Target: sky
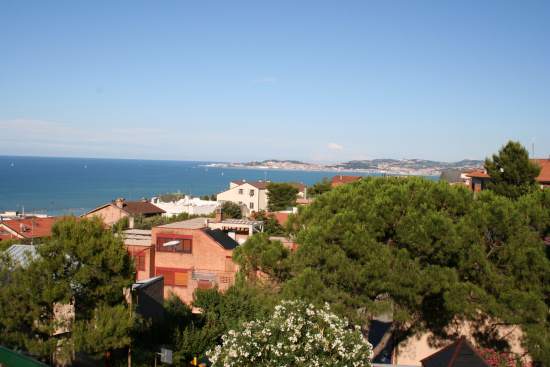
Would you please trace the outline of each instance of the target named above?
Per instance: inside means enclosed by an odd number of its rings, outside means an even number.
[[[510,139],[520,141],[539,157],[550,157],[550,1],[508,1],[504,0],[444,1],[439,0],[327,1],[322,0],[230,1],[85,1],[0,0],[0,155],[26,155],[224,161],[242,161],[272,159],[296,159],[313,162],[336,162],[354,159],[393,158],[417,158],[451,161],[467,158],[482,159],[495,152]]]

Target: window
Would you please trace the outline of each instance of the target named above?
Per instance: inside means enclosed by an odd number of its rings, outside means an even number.
[[[254,203],[252,202],[249,203],[249,208],[252,209],[254,209]]]
[[[239,189],[238,191],[239,195],[243,195],[243,191],[244,193],[243,189]]]
[[[160,252],[174,252],[190,254],[192,253],[192,236],[188,235],[158,235],[156,243],[156,250]],[[174,242],[169,246],[163,246],[169,242]]]
[[[254,196],[255,192],[252,188],[249,192],[249,196],[252,197]]]
[[[167,268],[157,267],[155,273],[156,277],[161,275],[164,276],[164,284],[169,286],[188,287],[189,273],[187,269],[181,269]]]
[[[234,272],[235,270],[235,264],[233,261],[231,256],[226,256],[225,263],[225,271],[228,272]]]
[[[231,283],[232,279],[230,276],[221,276],[220,278],[220,282],[225,284],[230,283]]]

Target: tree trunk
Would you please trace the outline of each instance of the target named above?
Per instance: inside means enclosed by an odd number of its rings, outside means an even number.
[[[379,355],[385,348],[391,340],[394,331],[395,331],[396,327],[396,323],[392,322],[391,326],[386,330],[383,336],[379,342],[373,349],[373,359]]]

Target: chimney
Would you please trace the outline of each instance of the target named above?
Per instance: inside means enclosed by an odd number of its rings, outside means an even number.
[[[215,212],[215,221],[218,222],[222,222],[223,218],[222,208],[217,208]]]
[[[124,198],[117,198],[115,201],[115,205],[119,208],[123,208],[125,200]]]

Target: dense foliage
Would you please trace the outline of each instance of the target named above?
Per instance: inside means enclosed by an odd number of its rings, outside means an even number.
[[[185,198],[185,194],[180,192],[177,192],[173,193],[166,193],[159,195],[159,197],[160,201],[165,202],[175,202]]]
[[[252,217],[254,220],[263,221],[264,225],[263,230],[266,234],[273,236],[281,236],[286,234],[285,230],[277,220],[274,215],[274,214],[263,211],[259,211],[252,214]]]
[[[264,288],[244,283],[240,280],[224,294],[215,289],[196,290],[194,305],[203,311],[199,314],[191,314],[190,309],[176,298],[172,298],[167,304],[166,308],[168,317],[164,335],[169,337],[166,341],[169,346],[175,350],[174,356],[176,364],[184,366],[195,357],[203,360],[206,352],[221,341],[221,336],[229,330],[237,328],[246,321],[265,316],[272,310],[275,300],[274,295]]]
[[[323,308],[317,308],[299,301],[284,301],[275,307],[273,314],[265,318],[243,323],[237,330],[230,330],[222,336],[223,343],[207,353],[213,367],[250,366],[266,367],[271,366],[327,366],[348,366],[365,367],[370,366],[371,346],[362,336],[359,330],[349,328],[347,320],[341,318],[331,312],[328,304]]]
[[[523,362],[521,358],[510,353],[500,352],[496,351],[492,349],[485,348],[478,351],[483,358],[490,367],[530,367],[533,365],[527,362]]]
[[[275,183],[271,182],[267,185],[268,207],[269,211],[278,211],[287,209],[287,208],[295,206],[297,197],[299,191],[295,185],[288,183]]]
[[[268,275],[271,279],[276,280],[281,279],[286,277],[290,271],[289,264],[287,260],[290,255],[290,251],[279,241],[271,241],[268,234],[264,233],[260,233],[253,236],[235,250],[233,256],[234,261],[239,264],[241,273],[246,275],[249,280],[256,279],[260,272]]]
[[[530,161],[528,152],[520,143],[510,141],[496,154],[491,158],[486,159],[485,167],[491,179],[488,184],[488,188],[501,195],[514,199],[531,192],[535,191],[537,187],[536,179],[540,172],[540,168],[537,164]]]
[[[342,186],[318,197],[312,205],[303,209],[290,223],[299,249],[285,260],[283,252],[280,259],[267,256],[270,264],[276,264],[279,271],[273,273],[280,283],[281,294],[286,297],[304,299],[317,304],[330,303],[336,312],[361,325],[366,335],[370,321],[382,315],[391,316],[393,322],[384,338],[374,349],[375,356],[389,340],[402,340],[416,333],[429,330],[439,337],[453,337],[455,330],[453,326],[459,320],[468,319],[478,330],[477,337],[480,344],[506,350],[507,343],[494,332],[498,325],[520,325],[525,333],[523,341],[532,357],[550,364],[550,324],[548,319],[550,300],[550,262],[541,239],[549,230],[550,192],[540,190],[515,202],[491,192],[483,192],[475,198],[467,189],[417,178],[368,178],[356,183]],[[241,256],[237,259],[251,262],[242,269],[256,268],[265,255]],[[268,255],[274,253],[270,246],[264,246]]]
[[[204,195],[200,196],[201,201],[202,200],[213,201],[217,201],[217,196],[216,194],[212,194],[210,195]]]
[[[50,360],[54,352],[70,354],[63,347],[89,350],[89,346],[77,340],[79,332],[72,333],[74,340],[66,340],[65,331],[71,331],[74,322],[77,328],[87,332],[85,339],[97,334],[96,340],[102,339],[102,343],[96,343],[95,348],[102,348],[104,352],[119,348],[126,339],[120,338],[128,329],[131,323],[125,318],[110,316],[122,313],[129,314],[123,296],[123,289],[128,287],[133,281],[133,267],[130,259],[123,246],[121,239],[104,229],[103,224],[96,218],[90,220],[69,218],[56,222],[52,230],[52,238],[37,246],[38,258],[27,265],[17,264],[5,257],[0,265],[0,277],[2,284],[0,291],[0,343],[9,347],[26,350],[37,356]],[[102,338],[108,334],[115,334],[118,338]]]
[[[308,189],[308,196],[313,197],[315,197],[325,193],[326,192],[330,191],[332,189],[331,182],[329,179],[325,178],[324,179],[316,183],[309,188]]]
[[[221,209],[224,218],[241,219],[242,217],[242,211],[241,206],[235,203],[228,201],[224,202],[223,203]]]

